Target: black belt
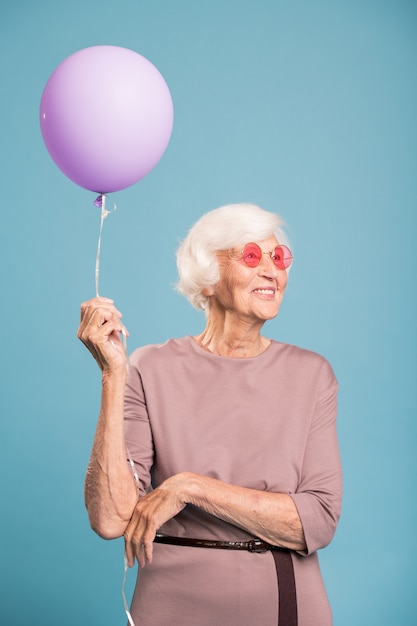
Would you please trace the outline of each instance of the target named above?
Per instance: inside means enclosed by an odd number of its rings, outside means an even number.
[[[155,537],[154,542],[159,543],[183,546],[218,549],[229,550],[245,550],[254,553],[263,553],[271,550],[274,559],[278,581],[278,626],[298,626],[297,610],[296,591],[292,558],[289,550],[272,545],[257,538],[246,541],[230,541],[204,540],[164,535],[158,533]]]
[[[275,546],[274,546],[257,538],[247,541],[230,541],[204,540],[181,537],[177,537],[160,534],[156,534],[154,541],[158,543],[205,548],[209,548],[231,550],[245,550],[250,552],[261,553],[270,550],[286,550]]]

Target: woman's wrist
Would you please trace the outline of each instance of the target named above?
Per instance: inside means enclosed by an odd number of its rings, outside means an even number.
[[[190,472],[184,471],[167,478],[160,486],[162,488],[175,493],[178,498],[184,505],[188,504],[192,504],[198,490],[198,480],[199,476]]]
[[[117,416],[120,416],[116,419],[123,421],[124,409],[124,397],[126,378],[126,373],[125,368],[121,369],[113,369],[110,371],[103,371],[102,378],[102,401],[101,414],[106,415],[111,415],[113,419]]]
[[[180,485],[181,487],[181,494],[184,504],[193,504],[198,506],[202,498],[204,498],[204,488],[203,483],[207,482],[208,478],[191,472],[183,472],[177,476],[181,477]]]
[[[110,368],[106,368],[102,370],[102,386],[117,386],[123,384],[123,387],[126,380],[126,365],[118,365]]]

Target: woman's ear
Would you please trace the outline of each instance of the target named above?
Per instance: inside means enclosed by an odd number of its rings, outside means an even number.
[[[203,296],[209,297],[213,295],[214,295],[214,288],[211,286],[206,286],[208,287],[204,287],[201,292]]]

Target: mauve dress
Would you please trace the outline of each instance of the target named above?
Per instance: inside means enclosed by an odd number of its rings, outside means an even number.
[[[291,552],[297,591],[298,626],[331,626],[332,616],[320,570],[316,551],[329,543],[335,531],[341,508],[341,470],[336,428],[337,382],[329,363],[320,355],[294,346],[273,341],[263,353],[253,358],[238,359],[216,356],[200,348],[191,336],[137,349],[131,356],[125,399],[125,428],[127,449],[135,464],[143,493],[177,472],[188,471],[216,478],[228,483],[264,491],[289,493],[295,502],[303,525],[307,547],[304,553]],[[278,626],[278,595],[276,571],[272,554],[155,544],[153,563],[139,572],[130,612],[137,626]],[[247,532],[187,504],[184,510],[160,529],[164,534],[204,539],[239,541],[252,538]]]

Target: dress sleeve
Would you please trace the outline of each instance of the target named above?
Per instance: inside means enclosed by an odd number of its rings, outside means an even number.
[[[329,544],[334,535],[341,511],[342,489],[342,477],[340,456],[336,425],[338,384],[330,365],[324,360],[320,373],[318,391],[303,461],[301,479],[296,492],[290,494],[296,505],[303,527],[307,549],[299,554],[308,555]]]
[[[135,470],[139,484],[140,495],[144,495],[149,491],[151,482],[151,469],[153,464],[154,454],[152,435],[148,414],[145,394],[139,369],[134,365],[130,365],[126,382],[124,404],[124,420],[125,440],[128,460],[132,460],[135,466]]]

